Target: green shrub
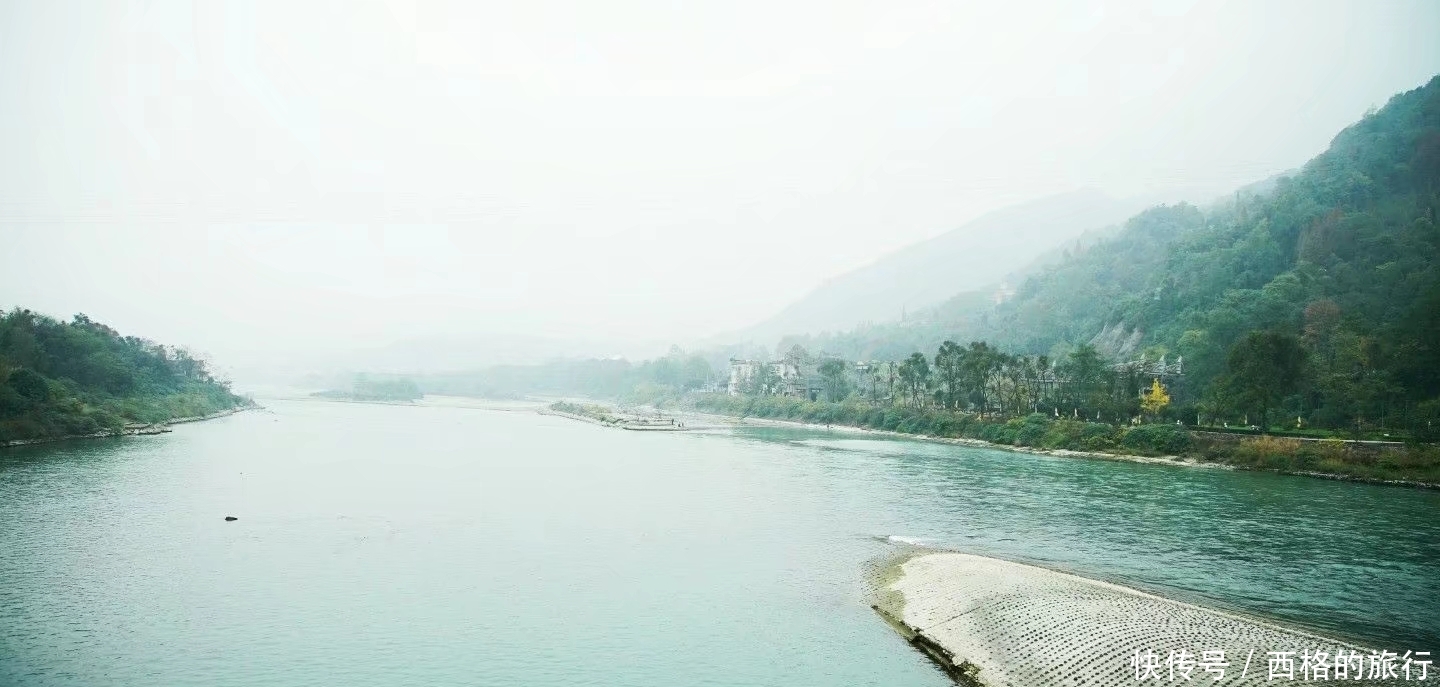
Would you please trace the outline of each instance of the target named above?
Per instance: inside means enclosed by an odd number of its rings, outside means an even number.
[[[896,409],[893,408],[885,411],[882,424],[884,430],[898,431],[904,416]]]
[[[1025,446],[1039,446],[1043,444],[1046,436],[1052,428],[1050,420],[1041,414],[1031,414],[1022,419],[1009,421],[1006,426],[1015,429],[1015,444]]]
[[[1191,439],[1187,430],[1182,426],[1166,424],[1150,424],[1130,428],[1124,432],[1120,443],[1128,448],[1174,455],[1185,452],[1191,445]]]

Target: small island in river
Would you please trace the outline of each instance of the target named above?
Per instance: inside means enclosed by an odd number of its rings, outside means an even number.
[[[312,397],[334,400],[356,402],[383,403],[410,403],[425,397],[418,385],[411,379],[403,377],[380,377],[363,374],[358,374],[354,377],[350,390],[328,390],[312,393]]]
[[[601,425],[636,431],[685,431],[691,428],[673,416],[664,416],[657,412],[649,415],[620,411],[605,405],[577,403],[561,401],[552,404],[541,413],[560,416]]]

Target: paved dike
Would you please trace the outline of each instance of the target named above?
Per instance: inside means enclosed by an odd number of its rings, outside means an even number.
[[[1290,683],[1364,685],[1383,683],[1370,679],[1371,651],[1355,645],[1052,570],[974,555],[947,552],[919,554],[882,574],[875,609],[917,648],[926,652],[962,684],[995,687],[1095,686],[1161,684],[1224,685],[1273,685]],[[1318,650],[1326,653],[1325,663],[1332,664],[1337,653],[1358,652],[1364,659],[1348,661],[1342,678],[1330,666],[1321,681],[1302,657]],[[1201,663],[1204,651],[1223,650],[1226,663],[1221,679]],[[1171,671],[1171,652],[1187,651],[1192,665],[1188,681]],[[1291,651],[1293,679],[1283,678],[1284,658],[1268,653]],[[1405,682],[1401,657],[1390,664],[1396,674],[1382,684]],[[1271,678],[1271,658],[1279,659],[1282,676]],[[1419,678],[1419,666],[1411,665],[1411,680]],[[1363,666],[1364,678],[1356,680],[1356,665]]]

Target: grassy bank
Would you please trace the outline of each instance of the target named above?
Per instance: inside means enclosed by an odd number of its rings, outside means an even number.
[[[1295,438],[1270,436],[1248,437],[1235,441],[1217,441],[1208,437],[1195,437],[1190,455],[1200,460],[1221,463],[1241,468],[1356,479],[1381,482],[1411,482],[1440,486],[1440,447],[1433,444],[1409,444],[1389,446],[1375,446],[1334,439],[1307,441]]]
[[[933,408],[811,401],[775,396],[756,397],[710,394],[694,396],[688,402],[697,410],[738,417],[751,417],[849,426],[925,436],[981,440],[1000,445],[1049,450],[1059,449],[1148,456],[1179,456],[1242,468],[1301,474],[1313,474],[1371,481],[1397,481],[1440,484],[1440,447],[1430,444],[1379,446],[1340,441],[1304,441],[1296,438],[1235,436],[1221,440],[1193,433],[1181,426],[1166,424],[1119,426],[1033,414],[1019,418],[995,419]]]
[[[42,408],[36,408],[16,416],[0,418],[0,442],[48,440],[72,437],[101,436],[120,433],[127,425],[164,423],[173,420],[208,416],[247,405],[248,400],[232,395],[190,392],[133,398],[67,397]]]

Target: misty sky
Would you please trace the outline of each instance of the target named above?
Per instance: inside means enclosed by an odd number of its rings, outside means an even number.
[[[1007,204],[1088,186],[1122,196],[1202,201],[1303,163],[1369,108],[1440,73],[1440,2],[1034,3],[729,1],[725,2],[347,2],[0,2],[0,307],[26,306],[64,317],[81,311],[128,332],[193,347],[223,361],[263,362],[430,336],[461,338],[493,333],[582,339],[597,354],[698,339],[763,320],[827,278]]]

